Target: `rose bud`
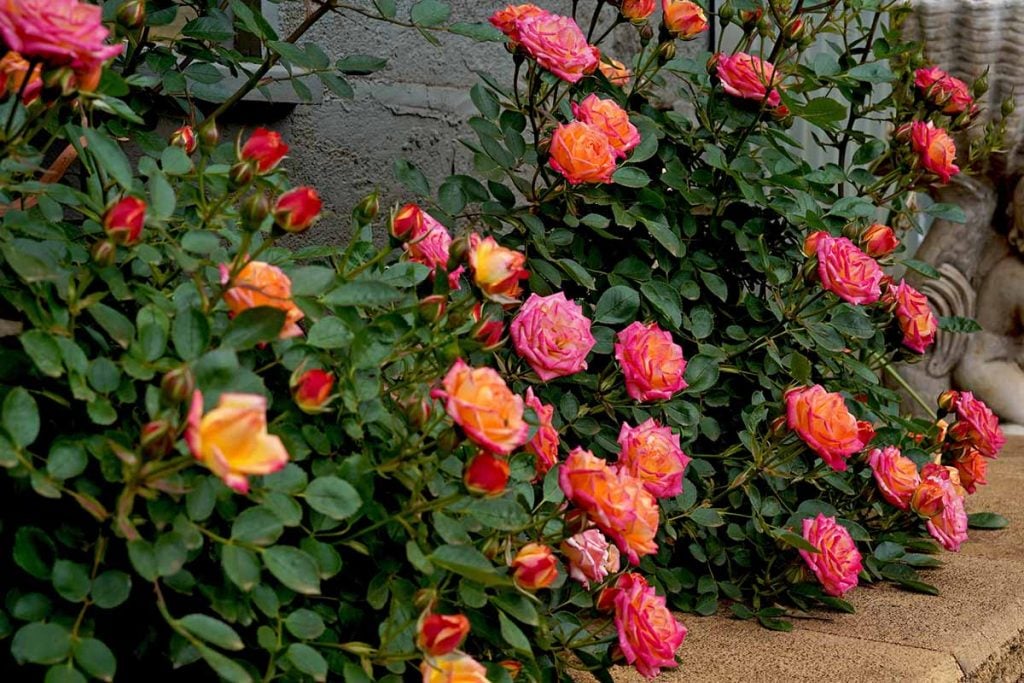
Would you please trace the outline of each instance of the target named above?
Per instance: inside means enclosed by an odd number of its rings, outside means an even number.
[[[198,127],[198,135],[199,143],[203,150],[210,150],[218,144],[219,140],[219,131],[214,120],[208,119]]]
[[[273,170],[288,153],[289,147],[282,139],[279,133],[261,127],[256,129],[241,148],[239,155],[239,160],[254,162],[259,174],[264,174]]]
[[[234,164],[229,171],[229,178],[235,186],[242,186],[251,183],[256,174],[256,168],[254,162],[247,162],[241,161]]]
[[[702,8],[697,4],[689,0],[662,0],[663,16],[664,25],[667,31],[677,38],[684,40],[690,40],[708,29],[708,24],[706,16]]]
[[[240,204],[239,213],[242,220],[242,227],[249,231],[255,231],[261,228],[264,221],[271,211],[271,205],[269,197],[263,192],[258,191],[248,197]]]
[[[803,245],[802,252],[806,257],[810,258],[816,256],[818,243],[821,238],[829,235],[824,231],[818,231],[811,233],[806,237]]]
[[[432,613],[423,615],[420,619],[418,625],[416,643],[418,648],[429,656],[440,656],[450,653],[460,646],[470,631],[470,622],[463,614],[447,615]]]
[[[501,246],[493,237],[482,238],[474,232],[469,238],[469,253],[468,258],[474,282],[488,299],[503,304],[518,304],[521,291],[519,280],[525,279],[530,275],[524,267],[527,256],[521,252]]]
[[[516,680],[522,670],[522,664],[515,660],[507,659],[499,662],[498,664],[508,672],[509,676],[512,680]]]
[[[160,458],[170,452],[174,445],[175,439],[174,431],[170,423],[165,420],[154,420],[143,426],[140,436],[140,445],[145,453],[152,458]]]
[[[656,5],[655,0],[622,0],[620,11],[623,17],[632,22],[640,23],[654,12]]]
[[[408,203],[392,214],[390,226],[391,235],[397,239],[402,240],[407,240],[421,233],[423,229],[424,221],[424,215],[422,209],[417,205],[413,203]]]
[[[117,248],[115,244],[109,240],[101,240],[94,244],[91,251],[91,255],[94,262],[101,267],[107,267],[112,266],[116,262]]]
[[[755,28],[763,15],[763,8],[757,8],[750,10],[740,10],[739,15],[740,19],[744,28],[751,29]]]
[[[557,561],[550,547],[536,543],[529,543],[522,547],[511,562],[511,566],[513,570],[513,579],[517,586],[529,591],[535,591],[550,586],[558,577]]]
[[[371,194],[363,198],[353,209],[353,214],[357,221],[364,224],[372,222],[378,215],[380,206],[379,199],[379,195],[376,191]]]
[[[483,351],[490,351],[496,349],[501,346],[504,341],[504,325],[500,318],[484,316],[482,303],[478,302],[471,311],[471,315],[476,324],[470,332],[472,338],[481,344]]]
[[[126,196],[108,208],[103,218],[103,228],[107,235],[114,243],[124,245],[134,245],[139,241],[145,221],[146,203],[137,197]]]
[[[306,230],[319,218],[323,203],[317,192],[311,187],[299,187],[288,191],[280,196],[275,204],[274,213],[275,224],[287,232],[294,233],[300,233]]]
[[[123,27],[127,29],[134,29],[138,28],[144,23],[146,16],[144,0],[127,0],[117,9],[116,16],[117,22]]]
[[[510,466],[505,458],[485,451],[479,451],[466,466],[463,477],[466,488],[474,494],[486,496],[497,496],[504,492],[510,477]]]
[[[188,366],[181,366],[166,373],[162,379],[160,388],[162,397],[170,405],[178,404],[192,397],[195,386],[194,375]]]
[[[939,395],[937,403],[940,408],[945,411],[951,411],[958,397],[958,392],[954,390],[948,390]]]
[[[805,34],[805,22],[800,17],[795,18],[786,25],[783,31],[783,35],[784,39],[791,43],[799,42]]]
[[[169,140],[170,145],[182,148],[186,154],[190,155],[196,150],[198,143],[194,130],[190,125],[186,125],[179,128],[172,133]]]
[[[324,412],[331,401],[330,395],[336,378],[330,373],[321,369],[311,369],[292,379],[291,390],[294,402],[303,412],[311,415]]]
[[[875,223],[868,228],[861,237],[861,244],[865,252],[872,257],[879,258],[887,255],[891,253],[899,246],[900,242],[891,227],[879,223]]]
[[[420,299],[417,310],[421,319],[426,322],[431,323],[438,321],[443,317],[446,311],[448,299],[446,295],[434,294]]]

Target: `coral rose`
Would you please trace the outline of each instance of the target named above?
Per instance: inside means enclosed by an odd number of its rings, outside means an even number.
[[[518,303],[518,297],[522,292],[519,281],[528,277],[529,273],[523,268],[526,258],[522,252],[500,246],[493,237],[482,238],[473,232],[469,237],[469,249],[468,258],[474,281],[487,298],[502,304]]]
[[[224,292],[223,297],[232,314],[236,315],[248,309],[263,306],[276,308],[285,312],[285,323],[280,333],[280,338],[284,339],[303,335],[298,323],[304,316],[303,312],[296,306],[291,297],[291,281],[278,267],[259,261],[250,261],[231,280],[229,268],[225,265],[221,265],[221,283],[225,285],[230,283],[231,287]]]
[[[915,84],[923,96],[932,104],[947,114],[956,115],[977,108],[971,95],[969,87],[961,80],[950,75],[941,69],[935,66],[928,68],[921,68],[915,71]]]
[[[528,543],[519,550],[510,565],[513,571],[513,581],[520,587],[529,591],[535,591],[549,586],[558,578],[557,561],[550,547],[536,543]]]
[[[418,622],[416,643],[418,648],[426,654],[434,657],[448,654],[460,646],[470,631],[470,624],[468,618],[462,614],[450,615],[445,615],[433,613],[425,613]]]
[[[861,237],[861,245],[864,251],[870,256],[876,258],[880,258],[889,255],[899,246],[900,242],[892,228],[884,224],[876,223],[868,228]]]
[[[502,494],[505,490],[510,477],[510,467],[506,458],[502,456],[497,456],[486,451],[481,451],[472,458],[465,468],[463,478],[466,488],[472,493],[485,496],[496,496]]]
[[[567,124],[561,124],[554,131],[549,151],[549,165],[572,185],[587,183],[610,183],[616,168],[616,151],[606,135],[597,128],[581,121],[574,121]]]
[[[683,378],[687,366],[681,347],[673,342],[671,334],[652,322],[646,325],[636,321],[617,334],[617,340],[614,347],[615,355],[624,375],[628,395],[638,402],[668,399],[687,386]]]
[[[78,74],[96,71],[101,63],[120,54],[124,46],[105,44],[109,31],[102,23],[102,12],[99,6],[76,0],[6,0],[0,4],[0,36],[7,48],[32,61],[40,61],[51,67],[70,66]]]
[[[599,66],[600,72],[607,78],[609,82],[620,87],[627,87],[633,72],[620,61],[606,57],[606,61],[602,61]]]
[[[239,151],[239,156],[241,160],[254,163],[259,173],[264,174],[273,170],[288,153],[289,147],[282,139],[281,135],[275,131],[260,127],[253,132]]]
[[[667,606],[665,598],[657,595],[655,591],[640,574],[628,573],[619,578],[609,593],[613,608],[619,646],[627,662],[632,665],[645,677],[652,678],[660,674],[661,668],[676,667],[675,653],[682,644],[687,634],[685,626],[675,618]]]
[[[248,493],[248,475],[265,475],[278,471],[287,464],[289,456],[280,438],[267,432],[266,408],[268,403],[263,396],[253,394],[223,393],[216,407],[203,415],[204,402],[202,394],[197,389],[194,393],[185,431],[185,440],[193,455],[224,481],[227,486],[241,493]]]
[[[868,456],[868,462],[884,499],[901,510],[907,510],[914,492],[920,483],[920,475],[914,462],[901,454],[900,450],[894,446],[887,446],[883,449],[873,449]]]
[[[468,655],[457,650],[443,656],[429,658],[421,663],[420,669],[423,683],[488,683],[487,670],[484,666]]]
[[[601,99],[595,94],[591,94],[580,103],[573,103],[572,110],[576,119],[595,127],[606,136],[617,157],[625,158],[631,150],[637,146],[641,140],[640,135],[636,127],[630,122],[628,113],[614,101],[610,99]]]
[[[932,122],[914,121],[910,127],[910,137],[913,150],[918,156],[922,167],[938,176],[943,184],[948,183],[952,176],[959,173],[960,169],[955,164],[957,150],[954,142],[944,129],[935,127]]]
[[[858,575],[862,568],[862,558],[849,532],[832,517],[826,517],[820,513],[814,518],[804,518],[802,528],[803,536],[806,541],[819,550],[816,554],[800,548],[799,553],[816,576],[827,594],[840,597],[858,584]]]
[[[733,55],[717,54],[716,73],[721,82],[726,93],[738,98],[765,102],[770,107],[778,107],[781,102],[781,96],[776,88],[782,80],[777,73],[774,65],[755,56],[740,52]]]
[[[446,411],[453,420],[462,427],[468,438],[482,448],[501,454],[508,454],[523,445],[528,438],[529,427],[523,419],[524,404],[522,398],[513,394],[498,373],[490,368],[472,368],[459,358],[447,373],[442,383],[443,388],[434,392],[435,397],[444,399]]]
[[[618,549],[610,544],[600,530],[592,528],[574,535],[561,543],[560,549],[569,561],[570,577],[580,582],[588,590],[591,582],[600,583],[610,574],[619,571],[620,557]]]
[[[535,396],[531,387],[526,390],[525,404],[534,410],[538,417],[539,425],[534,435],[526,445],[526,450],[535,456],[535,466],[537,478],[543,477],[556,463],[558,458],[559,436],[557,430],[553,427],[552,422],[555,407],[543,403]]]
[[[651,554],[658,550],[654,540],[659,520],[659,513],[656,500],[643,486],[643,482],[622,471],[609,466],[607,462],[580,448],[575,448],[559,468],[559,484],[568,499],[585,513],[594,524],[615,541],[619,548],[633,564],[638,564],[640,556]]]
[[[27,105],[38,98],[43,86],[42,75],[42,64],[37,64],[33,69],[30,77],[28,71],[31,64],[15,51],[8,51],[0,61],[0,98],[20,93],[23,104]],[[26,78],[30,80],[25,84]]]
[[[824,288],[834,293],[842,299],[853,304],[869,304],[877,302],[881,296],[881,283],[884,273],[876,261],[862,251],[848,239],[844,237],[835,238],[825,233],[815,233],[807,239],[813,241],[818,261],[818,275]]]
[[[996,416],[984,402],[975,398],[971,391],[958,392],[953,404],[958,420],[950,430],[950,434],[955,441],[972,446],[985,456],[995,458],[1005,444],[1006,440]]]
[[[702,8],[696,3],[689,0],[662,0],[663,19],[666,30],[675,37],[684,40],[690,40],[708,29],[708,21]]]
[[[981,453],[975,449],[970,449],[957,458],[953,463],[959,474],[960,482],[966,492],[971,494],[975,493],[977,486],[987,484],[987,463]]]
[[[847,467],[846,458],[862,450],[875,435],[870,423],[857,421],[847,408],[841,394],[828,392],[820,385],[789,390],[785,396],[787,411],[787,425],[835,471],[845,471]]]
[[[508,37],[514,45],[519,42],[519,35],[517,25],[520,19],[548,14],[548,12],[533,4],[521,4],[519,5],[510,5],[503,9],[497,11],[489,18],[489,22]]]
[[[667,427],[660,426],[652,417],[636,427],[632,427],[627,423],[622,423],[618,439],[621,448],[618,459],[619,467],[633,476],[643,481],[644,488],[657,498],[674,497],[683,491],[683,480],[686,468],[690,461],[680,447],[680,436]]]
[[[331,392],[335,382],[334,374],[321,369],[311,369],[294,378],[291,384],[291,391],[294,402],[306,414],[316,414],[324,412],[330,402]]]
[[[651,15],[654,11],[656,7],[656,0],[623,0],[621,4],[620,10],[623,17],[631,21],[641,21]]]
[[[903,280],[897,286],[890,289],[890,294],[896,306],[894,312],[898,323],[903,335],[902,345],[918,353],[924,353],[935,340],[938,329],[938,321],[933,313],[926,296],[919,292]]]
[[[922,471],[922,482],[914,494],[912,501],[912,509],[926,519],[926,529],[946,549],[955,553],[968,538],[967,528],[968,522],[962,493],[958,490],[949,469],[938,465],[931,464]]]
[[[576,303],[567,299],[562,291],[545,297],[532,294],[522,306],[510,325],[510,336],[517,352],[544,381],[573,374],[587,368],[586,358],[596,342],[591,333],[591,321],[583,315],[582,308]]]
[[[589,45],[582,31],[572,18],[548,13],[522,15],[514,22],[518,41],[529,56],[536,60],[540,66],[550,71],[560,78],[571,83],[576,83],[586,75],[593,72],[599,64],[600,52],[597,47]]]

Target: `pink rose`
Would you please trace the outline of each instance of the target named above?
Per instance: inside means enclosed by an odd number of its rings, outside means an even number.
[[[590,582],[600,583],[611,573],[618,572],[620,564],[619,549],[610,544],[600,530],[592,528],[577,534],[562,542],[560,549],[569,561],[570,577],[580,582],[585,589],[589,589]]]
[[[613,588],[608,590],[608,597],[602,599],[611,601],[614,608],[614,619],[618,635],[618,643],[627,662],[635,667],[640,674],[649,678],[656,677],[662,668],[676,668],[675,653],[682,644],[687,634],[685,626],[677,620],[668,608],[664,596],[659,596],[642,575],[629,573],[620,577]]]
[[[617,157],[625,158],[631,150],[637,146],[641,140],[640,135],[636,127],[630,122],[628,113],[611,99],[601,99],[595,94],[591,94],[579,104],[573,103],[572,110],[576,119],[597,128],[606,136]]]
[[[938,321],[933,313],[926,297],[901,279],[899,285],[890,289],[888,294],[896,305],[894,313],[903,335],[903,345],[918,353],[924,353],[930,345],[934,342],[938,328]]]
[[[926,518],[926,527],[930,534],[946,549],[953,552],[958,551],[963,542],[968,540],[968,522],[962,493],[958,490],[951,474],[947,468],[936,465],[925,468],[923,479],[916,496],[914,508],[917,513]]]
[[[947,114],[954,115],[977,109],[967,84],[935,66],[927,68],[921,68],[915,71],[915,85],[927,100]]]
[[[552,424],[554,407],[543,403],[534,395],[532,387],[528,387],[525,396],[525,405],[533,409],[538,417],[539,425],[533,437],[526,445],[526,450],[535,456],[535,466],[537,478],[543,477],[558,461],[559,434]]]
[[[525,17],[545,15],[549,13],[533,4],[522,4],[518,5],[510,5],[503,9],[495,12],[489,19],[490,23],[507,36],[514,45],[519,42],[517,22]]]
[[[862,568],[862,558],[849,532],[832,517],[826,517],[820,513],[814,518],[804,518],[803,523],[803,536],[806,541],[817,548],[819,552],[814,553],[801,549],[799,553],[816,576],[827,594],[840,597],[858,584],[858,575]]]
[[[101,63],[121,53],[123,45],[105,45],[109,32],[102,22],[102,12],[99,6],[73,0],[8,0],[0,4],[0,36],[8,49],[15,51],[30,60],[40,60],[53,67],[70,65],[76,73],[83,74],[95,71]]]
[[[835,471],[845,471],[847,467],[846,458],[862,450],[875,435],[870,423],[857,421],[847,408],[841,394],[827,392],[820,384],[809,387],[802,387],[788,391],[785,396],[787,408],[787,425]]]
[[[944,129],[935,127],[932,122],[915,121],[910,126],[910,137],[913,150],[918,155],[921,165],[927,170],[937,175],[943,184],[948,183],[952,175],[959,173],[960,169],[955,164],[957,150],[954,142]]]
[[[741,52],[734,55],[717,55],[716,72],[726,93],[738,98],[765,102],[770,107],[777,107],[781,102],[781,97],[776,87],[782,81],[773,64],[754,56]]]
[[[949,431],[955,441],[973,446],[986,457],[995,458],[1007,441],[999,425],[999,420],[983,401],[975,398],[972,392],[958,392],[953,402],[953,408],[957,415],[957,421]]]
[[[687,386],[683,378],[686,366],[686,361],[681,347],[673,342],[671,334],[652,322],[646,325],[636,321],[617,334],[617,341],[614,347],[615,355],[625,377],[627,393],[636,401],[651,401],[668,399]]]
[[[682,493],[685,470],[690,461],[680,447],[680,437],[669,428],[660,426],[652,417],[635,428],[624,422],[621,427],[618,442],[621,448],[618,460],[620,468],[642,481],[646,489],[657,498],[673,497]]]
[[[881,295],[881,283],[884,273],[876,261],[862,251],[848,239],[844,237],[835,238],[825,233],[816,233],[807,239],[813,239],[818,261],[818,273],[822,284],[825,289],[834,293],[842,299],[853,304],[869,304],[877,302]]]
[[[524,50],[542,67],[550,71],[560,78],[574,84],[598,67],[600,55],[598,48],[589,45],[578,25],[571,18],[548,13],[526,15],[517,19],[515,29],[518,35],[518,39]]]
[[[908,458],[902,455],[899,449],[894,446],[887,446],[883,449],[873,449],[868,456],[868,462],[884,499],[901,510],[908,510],[911,499],[921,480],[916,464]]]
[[[596,342],[591,333],[591,321],[583,315],[582,308],[576,303],[567,299],[562,292],[543,297],[533,293],[522,306],[510,325],[510,335],[517,353],[526,360],[541,379],[545,381],[573,374],[587,368],[586,357]]]
[[[434,218],[425,212],[421,212],[421,220],[408,235],[408,240],[402,244],[408,260],[426,265],[435,272],[447,273],[452,238],[446,227]],[[459,278],[464,269],[463,265],[447,274],[451,289],[459,289]]]

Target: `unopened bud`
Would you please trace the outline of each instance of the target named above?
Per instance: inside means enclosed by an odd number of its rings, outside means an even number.
[[[371,223],[378,216],[380,206],[379,199],[379,195],[376,191],[371,194],[363,198],[353,209],[353,216],[357,222],[364,224]]]
[[[800,17],[796,17],[789,22],[785,27],[783,31],[783,39],[790,43],[795,43],[800,41],[803,37],[806,31],[805,21]]]
[[[249,161],[239,161],[231,167],[229,174],[229,178],[234,185],[239,186],[245,185],[252,182],[256,174],[256,163]]]
[[[445,315],[448,299],[446,295],[434,294],[425,297],[418,302],[417,311],[421,319],[426,323],[432,323],[441,319]]]
[[[758,8],[751,10],[741,10],[739,13],[740,20],[745,29],[751,30],[757,26],[763,15],[763,9]]]
[[[1008,118],[1014,113],[1015,109],[1015,103],[1013,99],[1008,97],[1002,102],[1001,109],[1001,114],[1003,118]]]
[[[112,266],[116,262],[117,248],[114,242],[108,239],[96,242],[92,247],[91,254],[93,260],[99,267],[107,267]]]
[[[198,143],[194,130],[190,125],[184,125],[173,132],[168,140],[170,145],[179,147],[184,150],[186,154],[190,155],[196,150]]]
[[[143,426],[140,436],[140,445],[144,453],[151,458],[160,458],[168,454],[174,446],[175,436],[173,428],[167,420],[154,420]]]
[[[173,405],[179,404],[191,398],[195,387],[195,381],[191,369],[187,366],[182,366],[166,373],[161,382],[161,394],[166,403]]]
[[[270,199],[264,192],[257,192],[248,196],[242,203],[239,209],[239,213],[242,220],[242,227],[246,230],[251,232],[260,229],[264,221],[270,213],[272,207]]]
[[[676,53],[676,47],[674,41],[667,41],[660,44],[658,48],[658,60],[661,65],[673,59]]]
[[[211,151],[218,143],[220,137],[218,127],[213,119],[208,119],[201,124],[198,129],[198,138],[200,146],[203,151]]]
[[[940,394],[937,400],[937,403],[940,409],[949,412],[959,396],[958,392],[954,390],[947,390]]]
[[[719,9],[718,13],[721,24],[724,26],[729,24],[735,15],[735,8],[731,2],[725,2]],[[751,12],[747,11],[741,14],[741,18],[744,13]]]
[[[646,24],[640,29],[639,34],[640,40],[642,45],[645,46],[653,39],[654,35],[654,30],[650,24]]]
[[[133,30],[139,28],[145,21],[146,17],[145,4],[145,0],[127,0],[121,4],[117,10],[116,15],[117,22],[125,29]]]
[[[449,249],[449,257],[448,270],[454,270],[461,263],[467,260],[469,249],[469,238],[463,235],[453,240]]]
[[[988,92],[989,86],[988,74],[987,71],[977,79],[975,80],[972,86],[972,94],[975,99],[978,99]]]

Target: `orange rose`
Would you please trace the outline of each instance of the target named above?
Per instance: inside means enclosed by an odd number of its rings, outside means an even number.
[[[530,543],[523,546],[515,556],[510,565],[513,571],[513,579],[517,585],[524,589],[532,592],[550,586],[558,577],[557,562],[550,547],[535,543]]]
[[[472,233],[469,238],[469,262],[474,281],[488,299],[504,304],[516,303],[522,291],[518,281],[529,277],[529,272],[523,268],[526,258],[523,253],[500,246],[493,237],[481,238],[477,233]]]
[[[955,164],[957,150],[954,142],[944,129],[935,127],[932,122],[915,121],[911,124],[910,133],[912,148],[919,158],[921,165],[927,170],[937,175],[942,183],[948,183],[952,175],[959,173],[960,169]]]
[[[968,494],[973,494],[978,486],[987,484],[986,476],[987,472],[987,463],[983,455],[977,449],[970,449],[953,462],[958,472],[961,484]]]
[[[873,449],[868,457],[868,462],[882,495],[888,502],[902,510],[908,510],[911,499],[921,480],[916,464],[908,458],[902,455],[899,449],[893,446],[888,446],[883,449]]]
[[[529,17],[544,15],[548,12],[532,4],[521,4],[519,5],[510,5],[505,8],[494,13],[489,20],[493,26],[509,37],[510,41],[514,44],[519,43],[519,35],[517,25],[519,20]]]
[[[877,258],[883,257],[891,253],[899,246],[900,242],[896,236],[892,228],[883,224],[875,223],[868,228],[861,237],[861,246],[868,255]]]
[[[528,438],[529,427],[523,419],[524,406],[522,398],[513,394],[498,373],[490,368],[472,368],[459,358],[453,365],[443,380],[443,388],[434,392],[435,397],[444,399],[447,413],[459,425],[470,439],[479,446],[495,453],[508,454],[523,445]]]
[[[704,11],[697,3],[686,0],[662,0],[663,14],[665,28],[675,37],[684,40],[690,40],[708,29],[708,22]]]
[[[487,672],[486,668],[467,654],[457,650],[439,657],[429,658],[422,663],[420,667],[423,683],[488,683]]]
[[[628,86],[632,73],[621,61],[606,57],[606,61],[602,61],[599,66],[600,72],[613,84],[623,88]]]
[[[687,364],[681,347],[673,342],[671,334],[654,322],[645,325],[638,320],[617,333],[614,352],[625,379],[627,394],[636,401],[646,401],[667,400],[688,385],[683,378]]]
[[[236,315],[248,309],[263,306],[273,307],[285,312],[285,324],[280,334],[281,339],[301,336],[302,330],[297,324],[304,316],[303,312],[296,306],[291,297],[291,281],[278,267],[259,261],[250,261],[231,281],[228,266],[221,265],[221,283],[233,285],[224,292],[223,297],[232,314]]]
[[[627,662],[633,665],[641,675],[650,678],[658,676],[662,668],[676,668],[675,654],[687,635],[686,627],[675,618],[667,606],[665,598],[657,595],[654,588],[640,574],[628,573],[619,577],[615,584],[601,595],[599,605],[614,609],[614,620],[618,636],[618,643]]]
[[[819,385],[790,390],[786,393],[787,417],[788,426],[831,467],[837,471],[845,471],[847,467],[846,458],[855,453],[861,451],[874,436],[874,431],[869,423],[857,421],[847,408],[841,394],[828,392]]]
[[[520,17],[515,22],[516,39],[521,45],[524,51],[541,66],[569,83],[576,83],[586,75],[592,73],[599,65],[600,53],[598,48],[588,44],[585,35],[572,18],[544,12]]]
[[[616,169],[616,152],[606,135],[597,128],[579,121],[557,126],[551,141],[549,163],[552,168],[566,178],[569,183],[575,185],[585,183],[611,183],[612,175]]]
[[[673,497],[682,493],[684,475],[690,459],[680,448],[680,437],[669,428],[659,425],[652,417],[636,427],[631,427],[627,422],[622,423],[618,439],[620,450],[618,461],[619,466],[633,476],[642,480],[646,489],[657,498]]]
[[[594,126],[606,136],[617,157],[625,158],[631,150],[637,146],[641,140],[638,130],[630,121],[628,113],[612,100],[599,98],[596,94],[591,94],[579,104],[573,103],[572,108],[573,113],[577,120]]]
[[[631,21],[635,22],[644,20],[654,12],[656,5],[656,0],[623,0],[620,10],[623,17]]]
[[[15,95],[21,91],[22,103],[28,105],[39,96],[43,85],[41,76],[42,64],[37,64],[33,69],[30,78],[28,74],[29,62],[18,53],[13,51],[8,51],[0,61],[0,97],[8,95]],[[29,83],[25,84],[25,77],[29,77]]]

